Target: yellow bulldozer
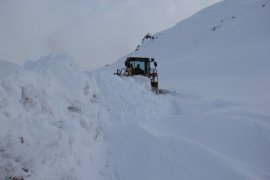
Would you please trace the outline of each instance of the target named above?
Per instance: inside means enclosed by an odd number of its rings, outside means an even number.
[[[157,67],[157,62],[153,59],[155,58],[141,57],[127,57],[126,61],[125,62],[125,68],[117,69],[117,72],[113,74],[120,76],[142,76],[146,77],[150,80],[151,88],[152,91],[158,94],[159,93],[158,84],[158,75],[156,67]]]

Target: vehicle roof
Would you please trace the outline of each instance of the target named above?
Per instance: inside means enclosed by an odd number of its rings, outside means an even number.
[[[128,56],[127,61],[133,61],[131,60],[138,61],[150,61],[150,58],[146,57],[129,57]]]

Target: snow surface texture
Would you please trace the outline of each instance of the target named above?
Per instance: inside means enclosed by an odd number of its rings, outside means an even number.
[[[98,73],[95,75],[89,74],[79,71],[69,58],[62,56],[46,56],[35,62],[27,62],[24,68],[1,61],[0,63],[1,71],[0,108],[1,112],[0,153],[1,157],[0,168],[0,179],[6,179],[10,177],[23,177],[26,179],[87,179],[95,177],[94,179],[99,179],[99,172],[104,167],[98,167],[99,163],[103,164],[103,148],[98,149],[97,152],[93,152],[99,145],[102,137],[102,141],[109,142],[114,133],[116,133],[127,125],[134,124],[161,116],[171,110],[170,103],[170,99],[163,97],[158,97],[132,79],[124,79],[116,78],[112,73]]]
[[[226,0],[208,8],[181,22],[174,27],[156,35],[154,39],[145,40],[138,50],[127,56],[140,56],[155,57],[157,61],[161,88],[171,90],[169,95],[155,95],[148,89],[140,78],[121,78],[111,73],[123,66],[124,57],[111,66],[92,72],[83,72],[75,66],[70,58],[63,56],[45,56],[34,62],[28,62],[22,67],[0,60],[0,180],[12,179],[37,180],[87,180],[91,179],[102,180],[142,180],[166,180],[235,179],[266,180],[270,179],[270,85],[269,81],[270,53],[270,4],[268,0]]]

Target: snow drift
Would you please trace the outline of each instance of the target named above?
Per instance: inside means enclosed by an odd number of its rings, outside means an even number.
[[[94,75],[80,71],[73,63],[71,59],[64,56],[45,56],[35,62],[28,62],[22,67],[3,61],[0,62],[1,66],[1,81],[0,98],[1,122],[0,151],[1,155],[0,172],[0,179],[6,179],[10,177],[23,177],[26,179],[87,179],[99,171],[95,160],[102,156],[102,149],[93,154],[93,144],[99,144],[99,138],[110,141],[114,134],[127,125],[137,123],[152,118],[156,118],[162,115],[170,109],[170,99],[163,97],[157,97],[145,88],[138,85],[134,80],[130,79],[122,80],[108,73]]]

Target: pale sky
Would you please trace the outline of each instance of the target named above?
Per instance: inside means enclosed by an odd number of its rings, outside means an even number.
[[[34,60],[38,59],[42,56],[50,54],[62,54],[67,55],[73,58],[75,63],[84,69],[92,70],[114,62],[121,57],[134,50],[144,36],[148,32],[153,34],[172,27],[181,20],[190,16],[203,8],[204,8],[221,0],[0,0],[0,60],[5,60],[19,64],[23,64],[27,60]]]

